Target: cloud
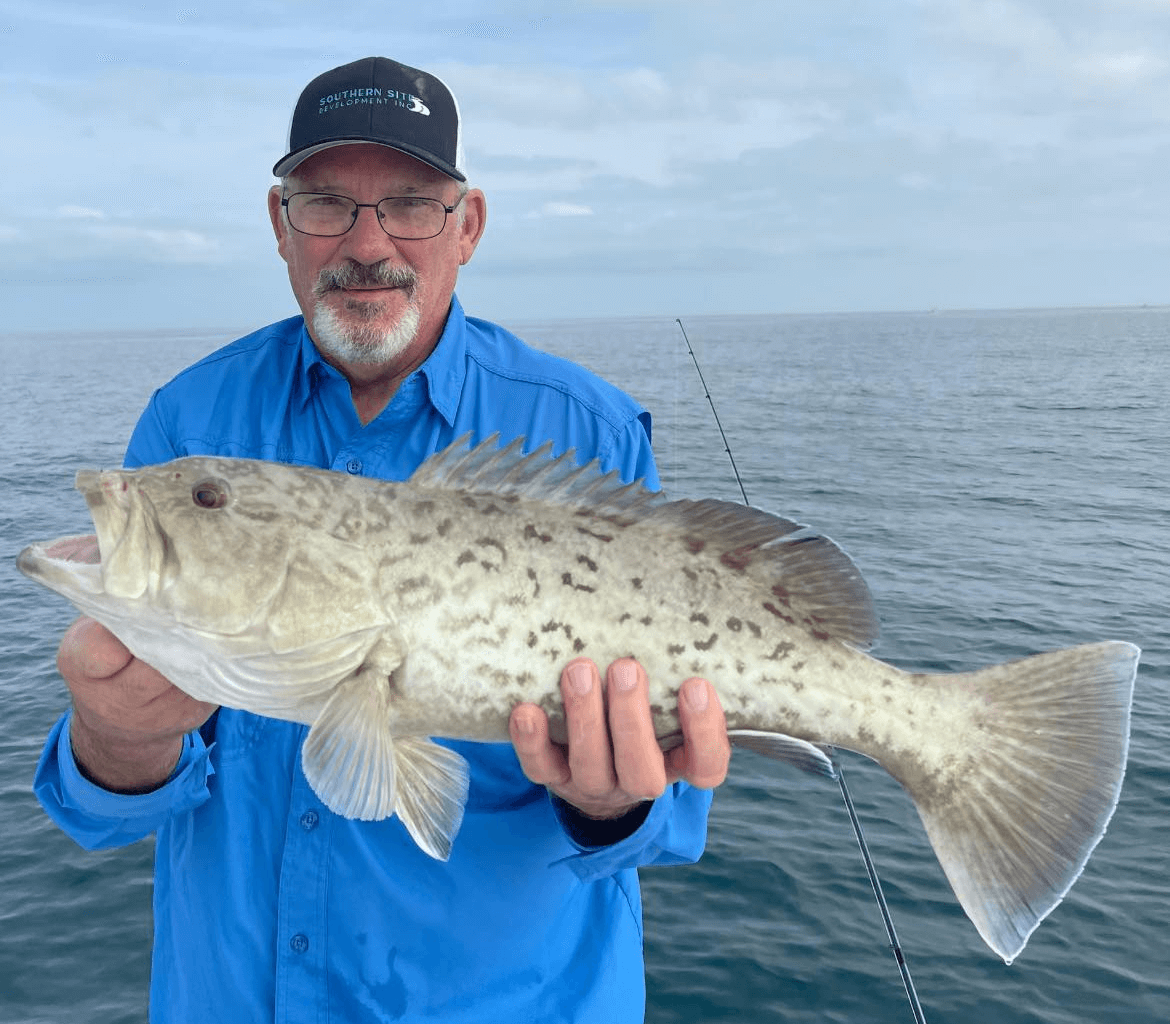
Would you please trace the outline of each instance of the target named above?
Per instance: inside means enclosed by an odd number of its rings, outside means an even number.
[[[173,263],[194,263],[217,262],[221,255],[221,244],[201,232],[182,228],[164,228],[105,223],[86,227],[86,232],[123,258],[136,257]]]
[[[540,209],[527,215],[531,217],[587,217],[595,215],[593,210],[590,206],[560,201],[551,201],[543,204]]]
[[[450,68],[446,76],[461,95],[468,125],[467,145],[473,172],[478,158],[555,161],[559,170],[547,183],[562,189],[601,177],[619,178],[663,188],[690,176],[692,166],[730,163],[752,150],[779,150],[822,132],[839,118],[838,110],[821,96],[800,91],[796,80],[807,77],[782,60],[767,65],[749,66],[711,57],[682,72],[669,74],[645,67],[602,72],[586,68],[553,69],[487,66]]]
[[[55,214],[58,218],[69,220],[105,220],[105,214],[101,210],[88,207],[73,205],[63,205],[56,208]]]

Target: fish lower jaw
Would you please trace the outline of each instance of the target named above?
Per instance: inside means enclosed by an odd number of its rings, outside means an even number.
[[[96,538],[91,534],[62,537],[48,542],[31,545],[20,552],[16,559],[18,569],[26,575],[43,583],[71,600],[76,595],[99,595],[104,593],[101,566]]]

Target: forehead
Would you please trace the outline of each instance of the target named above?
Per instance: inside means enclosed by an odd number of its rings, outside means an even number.
[[[435,169],[408,155],[376,144],[355,143],[333,147],[313,155],[296,167],[287,177],[299,186],[317,190],[350,192],[369,187],[386,195],[386,189],[409,191],[425,189],[431,192],[455,184],[454,180]]]

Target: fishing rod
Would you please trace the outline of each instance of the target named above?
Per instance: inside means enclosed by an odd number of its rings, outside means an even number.
[[[901,947],[894,926],[875,866],[871,856],[845,780],[844,772],[835,755],[835,748],[829,747],[830,759],[836,774],[839,786],[886,930],[891,950],[898,964],[902,979],[916,1024],[927,1024]],[[750,505],[744,484],[731,451],[714,402],[698,361],[681,319],[675,318],[679,327],[698,375],[723,442],[745,505]]]

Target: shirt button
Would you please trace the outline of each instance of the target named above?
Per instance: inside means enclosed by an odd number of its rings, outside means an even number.
[[[307,951],[309,947],[309,938],[300,932],[292,937],[290,941],[290,946],[294,952],[301,954]]]
[[[312,831],[319,824],[319,814],[314,810],[308,810],[302,814],[299,820],[301,827],[306,831]]]
[[[359,475],[362,471],[363,465],[361,461],[355,458],[347,461],[346,466],[347,472],[353,475]]]

